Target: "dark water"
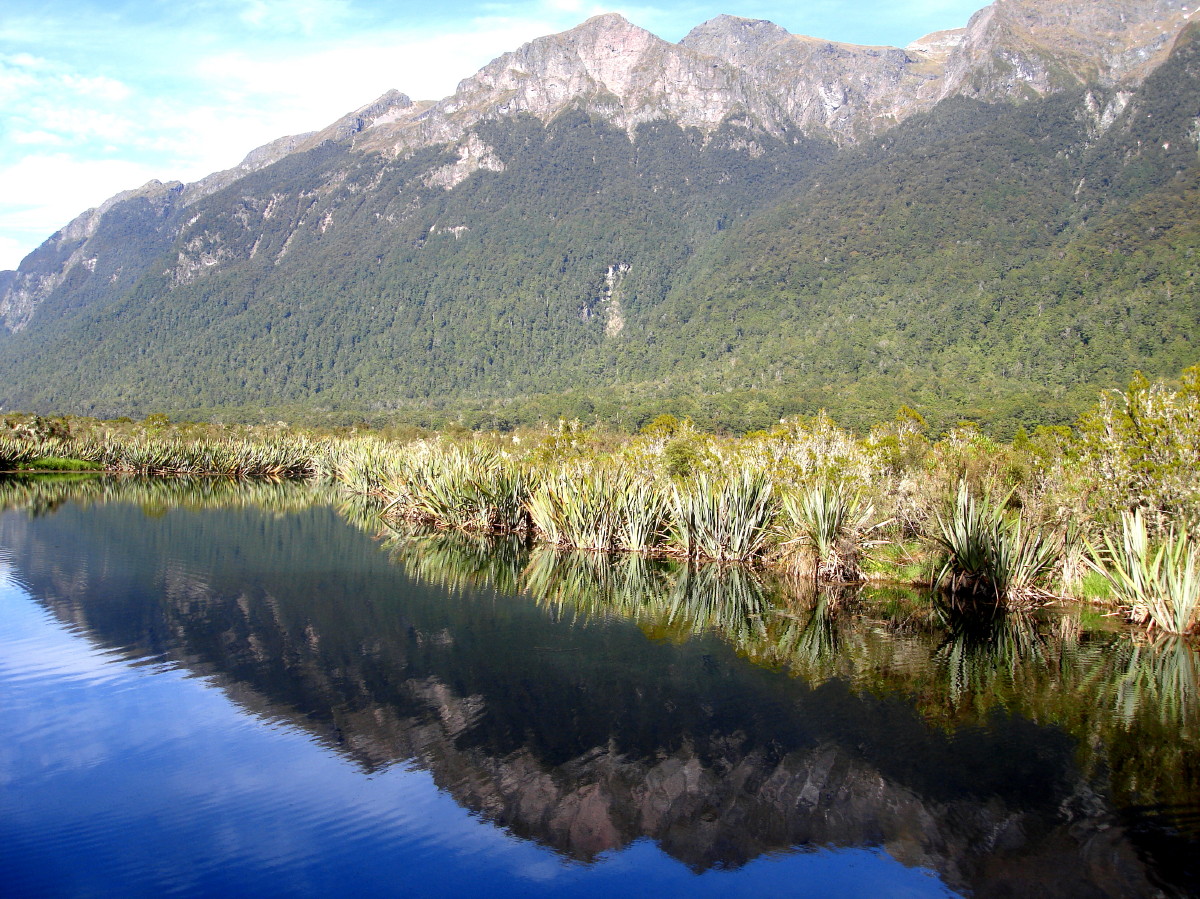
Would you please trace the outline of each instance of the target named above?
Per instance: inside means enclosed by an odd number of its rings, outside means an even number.
[[[970,622],[932,611],[928,600],[903,592],[807,595],[738,568],[693,569],[630,557],[565,556],[448,536],[378,537],[367,509],[337,508],[312,491],[266,486],[243,491],[221,484],[0,483],[0,661],[0,893],[6,896],[294,895],[1027,895],[1196,895],[1200,788],[1196,649],[1181,641],[1147,641],[1079,612]]]

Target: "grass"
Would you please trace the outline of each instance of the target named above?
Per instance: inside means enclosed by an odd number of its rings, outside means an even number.
[[[22,468],[30,470],[57,472],[90,471],[97,471],[97,464],[86,460],[62,457],[45,457],[37,459],[25,464]]]
[[[929,585],[933,578],[932,564],[927,550],[920,540],[895,538],[871,547],[870,552],[864,555],[862,565],[863,573],[869,580],[914,585]]]
[[[1082,578],[1077,589],[1079,598],[1094,603],[1106,604],[1117,599],[1111,582],[1103,571],[1089,570]]]

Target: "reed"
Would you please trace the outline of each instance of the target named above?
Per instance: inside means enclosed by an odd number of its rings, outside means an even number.
[[[1105,535],[1103,547],[1099,549],[1089,544],[1090,564],[1107,579],[1118,601],[1127,607],[1135,620],[1142,621],[1169,633],[1184,634],[1195,628],[1200,616],[1200,548],[1189,534],[1186,525],[1170,527],[1158,541],[1150,540],[1141,510],[1122,513],[1121,539],[1118,545]]]

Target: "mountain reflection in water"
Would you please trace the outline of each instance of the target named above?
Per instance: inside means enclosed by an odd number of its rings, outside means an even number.
[[[1194,861],[1200,792],[1196,651],[1182,639],[1153,641],[1115,629],[1084,627],[1076,613],[966,621],[907,591],[812,591],[758,570],[526,548],[520,541],[382,531],[367,505],[285,484],[240,488],[221,482],[116,482],[100,479],[63,484],[0,483],[0,523],[0,544],[10,556],[13,579],[60,620],[127,658],[169,659],[214,682],[251,713],[304,730],[369,773],[415,763],[462,806],[513,833],[585,862],[647,838],[695,871],[738,868],[768,853],[826,847],[881,847],[902,863],[934,870],[951,888],[983,894],[1126,895],[1188,894],[1199,887]]]

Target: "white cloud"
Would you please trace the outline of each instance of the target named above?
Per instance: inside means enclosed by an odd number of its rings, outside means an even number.
[[[0,234],[0,271],[16,269],[21,259],[31,251],[30,240],[17,237]]]
[[[66,143],[62,136],[42,130],[24,131],[14,131],[9,136],[9,140],[21,145],[40,145],[61,146]]]
[[[238,17],[242,22],[255,28],[270,29],[287,32],[298,32],[309,35],[329,30],[347,19],[350,11],[348,3],[343,0],[246,0]]]
[[[97,206],[116,193],[139,186],[158,176],[148,165],[122,160],[81,160],[66,154],[56,153],[24,157],[9,165],[0,168],[0,269],[14,269],[21,259],[45,239],[86,210]]]
[[[106,102],[118,103],[127,100],[133,92],[126,84],[111,78],[102,76],[94,77],[88,77],[71,74],[64,74],[60,79],[63,87],[82,96]]]

